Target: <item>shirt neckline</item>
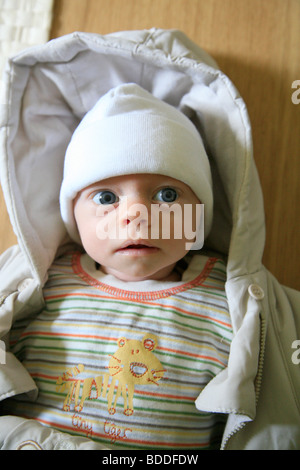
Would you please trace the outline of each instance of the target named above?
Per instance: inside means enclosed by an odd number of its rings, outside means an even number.
[[[119,298],[135,301],[153,300],[167,297],[200,285],[207,279],[218,258],[211,257],[207,258],[203,268],[197,276],[187,281],[168,282],[154,281],[144,281],[132,283],[117,280],[113,283],[104,282],[96,278],[97,273],[95,263],[87,255],[80,252],[75,252],[72,256],[72,266],[73,272],[79,276],[84,282],[100,290]],[[140,285],[143,283],[144,290],[134,290],[133,285]],[[113,276],[103,274],[102,279],[107,280]],[[123,288],[128,285],[132,288]]]

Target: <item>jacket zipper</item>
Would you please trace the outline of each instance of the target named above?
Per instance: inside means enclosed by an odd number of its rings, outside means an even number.
[[[265,344],[266,332],[266,321],[263,317],[262,313],[260,313],[260,321],[261,325],[260,336],[260,350],[258,368],[257,374],[255,382],[256,396],[256,403],[257,405],[258,401],[260,394],[262,379],[264,363]]]
[[[261,388],[262,379],[264,362],[265,342],[266,332],[266,321],[263,317],[260,311],[260,349],[258,365],[257,374],[255,380],[256,404],[257,404],[259,399]],[[241,422],[236,428],[232,430],[223,443],[220,450],[226,450],[229,441],[235,434],[246,426],[248,422]]]

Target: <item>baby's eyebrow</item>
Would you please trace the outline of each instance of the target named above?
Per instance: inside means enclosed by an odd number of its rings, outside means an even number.
[[[116,189],[110,186],[100,185],[96,185],[89,188],[89,189],[93,191],[107,191],[116,192]]]

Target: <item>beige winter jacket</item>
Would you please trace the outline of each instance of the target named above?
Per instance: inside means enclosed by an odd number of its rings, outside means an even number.
[[[21,53],[8,64],[5,77],[6,87],[1,113],[1,182],[12,224],[19,243],[0,257],[0,331],[2,358],[0,366],[0,400],[23,393],[36,396],[36,385],[20,362],[9,351],[7,340],[13,321],[41,310],[43,303],[42,288],[47,278],[47,271],[57,251],[62,252],[68,240],[60,216],[58,200],[65,149],[75,127],[100,96],[119,83],[135,82],[188,115],[199,129],[210,157],[214,186],[214,224],[207,243],[208,248],[228,256],[226,289],[234,333],[228,366],[205,387],[194,405],[200,410],[228,413],[222,449],[300,449],[300,293],[281,286],[263,266],[261,261],[264,247],[264,214],[262,194],[252,154],[251,130],[245,104],[230,80],[220,71],[212,59],[179,31],[154,30],[123,32],[105,36],[93,34],[75,33]],[[57,449],[99,449],[103,448],[90,440],[70,436],[21,418],[0,417],[0,445],[4,449],[30,448]]]

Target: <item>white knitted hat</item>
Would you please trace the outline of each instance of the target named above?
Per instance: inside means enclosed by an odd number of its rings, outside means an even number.
[[[190,120],[174,107],[156,98],[151,94],[135,84],[123,84],[106,93],[85,116],[75,131],[66,152],[64,168],[64,175],[60,195],[61,215],[69,234],[73,240],[80,242],[79,235],[73,213],[73,201],[79,191],[101,180],[115,176],[145,173],[165,175],[182,181],[189,186],[204,205],[204,226],[205,238],[209,233],[212,221],[213,204],[212,183],[209,162],[200,135]]]

